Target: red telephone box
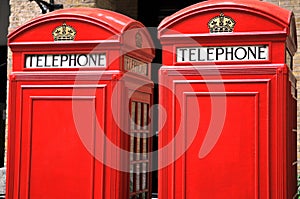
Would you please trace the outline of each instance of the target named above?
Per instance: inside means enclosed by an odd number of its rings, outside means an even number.
[[[44,198],[51,199],[91,198],[95,199],[110,198],[150,198],[151,190],[151,179],[148,171],[150,167],[150,158],[147,154],[151,145],[150,134],[149,109],[152,103],[152,96],[153,84],[150,78],[150,63],[154,56],[153,44],[149,33],[141,23],[125,16],[111,11],[91,8],[73,8],[56,11],[36,18],[18,28],[9,35],[9,47],[11,48],[13,65],[10,77],[9,102],[9,129],[7,185],[7,199],[40,199]]]
[[[266,2],[258,1],[229,0],[231,1],[211,0],[190,6],[164,19],[158,27],[158,36],[163,46],[163,66],[160,70],[159,104],[164,108],[160,110],[159,157],[159,198],[166,199],[215,199],[219,198],[234,199],[242,198],[253,199],[273,199],[278,198],[285,199],[296,198],[296,80],[292,73],[293,56],[297,48],[295,20],[292,12],[286,10]]]

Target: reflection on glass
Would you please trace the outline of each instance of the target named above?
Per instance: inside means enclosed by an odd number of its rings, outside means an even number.
[[[147,135],[148,134],[143,134],[142,144],[142,148],[143,158],[144,160],[148,159],[148,153],[147,155],[148,150],[146,149],[148,149],[148,145],[147,140],[148,142]]]
[[[131,134],[130,139],[130,161],[133,161],[134,151],[134,138],[133,134]]]
[[[136,116],[136,111],[135,113],[136,106],[136,102],[131,102],[131,130],[135,129],[135,125],[136,121],[135,122]]]
[[[146,173],[148,168],[146,167],[148,167],[148,163],[143,163],[142,166],[142,172],[145,173]]]
[[[133,165],[130,165],[130,192],[133,192],[133,182],[134,184],[133,176],[134,174],[133,169]]]
[[[138,172],[136,175],[136,180],[137,178],[136,183],[136,191],[139,191],[140,189],[140,180],[139,182],[140,175]]]
[[[139,134],[136,134],[136,139],[135,137],[136,141],[136,160],[140,160],[140,151],[141,153],[140,148],[140,141],[141,139]]]
[[[142,117],[141,112],[142,114],[141,110],[142,112],[141,107],[142,109],[141,103],[138,103],[137,106],[137,128],[135,129],[140,130],[141,128],[141,123]]]
[[[148,129],[148,104],[145,104],[144,102],[143,107],[143,129],[146,130]]]
[[[146,189],[147,181],[147,175],[148,174],[144,173],[142,175],[142,189]]]

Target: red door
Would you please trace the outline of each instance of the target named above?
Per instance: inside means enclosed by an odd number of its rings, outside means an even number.
[[[103,101],[96,99],[103,99],[105,93],[103,88],[97,88],[94,96],[81,95],[83,96],[73,95],[73,89],[76,85],[34,85],[25,84],[19,85],[22,91],[21,114],[21,118],[28,118],[28,120],[23,120],[21,127],[22,133],[16,135],[21,137],[21,142],[19,146],[22,150],[20,173],[20,189],[19,198],[26,198],[36,199],[47,198],[87,198],[96,197],[99,191],[96,187],[102,188],[102,181],[95,180],[95,177],[99,178],[102,171],[103,167],[91,154],[89,150],[98,148],[100,144],[99,140],[95,143],[96,135],[96,119],[104,117]],[[85,132],[80,132],[77,130],[83,128],[76,125],[84,125]],[[90,141],[90,146],[85,145],[87,142],[81,139],[86,139]],[[81,115],[74,115],[78,111]],[[91,87],[85,89],[95,89]],[[26,186],[29,182],[31,186]],[[84,134],[84,136],[78,134]]]

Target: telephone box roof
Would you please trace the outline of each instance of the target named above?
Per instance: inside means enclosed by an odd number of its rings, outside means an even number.
[[[222,0],[210,0],[198,3],[185,8],[164,19],[160,24],[158,28],[160,31],[169,27],[183,20],[188,17],[204,12],[211,11],[218,9],[236,9],[242,12],[252,12],[262,16],[262,17],[269,18],[276,21],[281,24],[289,25],[291,16],[291,11],[282,8],[270,3],[257,0],[230,0],[226,1]]]

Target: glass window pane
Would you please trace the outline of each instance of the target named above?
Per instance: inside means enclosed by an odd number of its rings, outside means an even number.
[[[147,153],[148,152],[147,149],[147,134],[143,134],[143,144],[142,142],[143,148],[143,153]]]
[[[148,158],[148,153],[147,155],[148,151],[148,144],[147,146],[148,140],[146,132],[145,134],[144,132],[142,142],[142,146],[143,160],[147,160]]]
[[[133,192],[133,186],[134,180],[133,175],[134,177],[133,165],[130,165],[130,192]]]
[[[146,130],[148,129],[148,104],[145,104],[144,102],[143,107],[143,129]]]
[[[142,188],[143,190],[147,188],[147,175],[148,174],[144,173],[142,175]]]
[[[148,163],[143,163],[142,166],[142,171],[143,173],[147,173],[148,169]]]
[[[137,191],[136,190],[136,182],[137,178],[136,171],[137,173],[136,169],[136,165],[134,163],[133,167],[134,171],[133,172],[133,192]]]
[[[142,189],[146,189],[148,188],[147,184],[148,176],[147,169],[148,171],[148,165],[147,163],[143,163],[142,166]]]
[[[139,153],[140,151],[140,159],[142,159],[142,154],[143,156],[142,152],[143,154],[143,139],[144,141],[143,134],[141,133],[139,134],[140,138],[139,141],[140,141],[139,145],[140,149]]]
[[[137,128],[135,129],[140,130],[141,130],[141,126],[142,124],[141,125],[142,115],[141,117],[142,111],[141,113],[142,109],[141,111],[142,108],[141,103],[138,103],[137,106]]]
[[[140,143],[141,137],[140,139],[140,134],[138,134],[140,133],[136,134],[136,139],[135,137],[136,141],[136,152],[135,150],[136,154],[136,160],[140,160],[140,151],[141,153],[140,148]]]
[[[131,131],[130,138],[129,143],[130,141],[130,180],[129,178],[130,194],[131,192],[130,198],[135,199],[141,198],[145,198],[149,197],[147,192],[145,190],[149,188],[148,180],[149,180],[148,166],[149,166],[148,160],[149,156],[148,157],[149,147],[149,130],[148,126],[149,118],[149,104],[145,103],[131,101],[131,121],[130,125]]]
[[[133,161],[134,151],[134,134],[131,134],[130,139],[130,161]]]
[[[136,183],[136,191],[139,191],[140,189],[140,182],[139,177],[140,179],[140,175],[138,172],[136,175],[136,180],[137,178]]]
[[[136,108],[136,102],[131,102],[131,130],[135,129],[136,117],[136,110],[135,112]]]
[[[139,191],[140,189],[140,177],[141,169],[140,164],[136,164],[135,166],[136,168],[135,173],[136,171],[136,180],[135,178],[136,191]]]

